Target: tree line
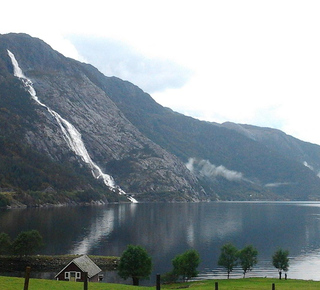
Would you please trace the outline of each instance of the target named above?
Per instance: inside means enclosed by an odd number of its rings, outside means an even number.
[[[126,249],[122,254],[119,261],[118,270],[118,275],[124,279],[132,278],[133,285],[139,285],[140,279],[148,279],[152,271],[152,258],[144,248],[138,245],[128,245]],[[231,273],[235,267],[240,266],[243,272],[243,277],[245,278],[246,273],[252,270],[257,263],[258,250],[250,244],[239,251],[232,243],[227,243],[222,246],[220,250],[220,255],[218,259],[218,265],[224,267],[227,272],[227,278],[229,279]],[[20,232],[12,242],[8,234],[4,233],[0,233],[0,255],[6,255],[11,254],[20,256],[33,254],[43,246],[43,238],[37,230],[31,230]],[[189,249],[183,253],[175,256],[172,260],[172,270],[162,276],[162,280],[166,282],[175,282],[180,279],[185,281],[198,275],[197,269],[201,261],[199,253],[194,249]],[[283,270],[285,273],[285,278],[289,267],[289,252],[280,248],[276,251],[272,257],[272,263],[279,273],[279,279],[281,279]]]
[[[139,246],[129,245],[120,258],[118,269],[119,276],[124,279],[132,278],[133,285],[139,285],[139,279],[149,279],[152,269],[152,258],[143,247]],[[239,251],[232,243],[227,243],[221,247],[221,251],[218,260],[218,265],[224,267],[227,272],[227,278],[229,279],[231,273],[236,266],[240,266],[243,272],[243,277],[245,278],[246,273],[252,270],[258,261],[257,257],[258,253],[257,249],[250,244]],[[199,253],[194,249],[189,249],[183,253],[175,256],[172,261],[172,271],[166,273],[162,276],[162,280],[166,282],[175,282],[181,279],[184,281],[189,279],[198,275],[197,269],[201,261]],[[280,248],[276,251],[272,257],[272,264],[278,271],[279,275],[279,279],[281,279],[283,270],[285,273],[285,278],[289,267],[289,252]]]
[[[240,250],[238,250],[232,243],[228,243],[222,246],[220,255],[218,261],[218,265],[224,267],[227,271],[227,278],[229,279],[230,274],[236,266],[240,265],[243,271],[243,276],[245,279],[245,274],[253,269],[253,267],[257,264],[258,260],[257,261],[258,252],[256,248],[251,245],[249,245]],[[289,267],[289,251],[280,248],[272,255],[272,263],[274,267],[278,270],[279,275],[279,279],[281,279],[283,270],[286,273]]]
[[[12,242],[9,235],[5,233],[0,233],[0,255],[8,255],[10,254],[22,256],[27,255],[32,255],[43,246],[43,239],[38,230],[31,230],[29,231],[24,231],[20,232],[16,238]]]

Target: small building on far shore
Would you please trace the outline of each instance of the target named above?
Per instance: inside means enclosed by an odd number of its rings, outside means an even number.
[[[55,277],[57,280],[70,281],[75,281],[84,282],[84,273],[87,272],[88,274],[88,281],[93,282],[98,282],[102,280],[103,276],[101,273],[102,271],[87,255],[83,255],[74,259],[59,272]]]

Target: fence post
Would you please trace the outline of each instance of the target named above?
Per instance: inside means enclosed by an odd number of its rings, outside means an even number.
[[[88,272],[84,272],[83,274],[84,278],[84,290],[88,290]]]
[[[31,267],[27,266],[29,267],[26,267],[25,278],[24,286],[24,290],[28,290],[29,286],[29,282]]]
[[[156,290],[160,290],[160,283],[161,279],[160,278],[160,274],[157,274],[156,277]]]
[[[215,282],[215,290],[218,290],[218,282]]]
[[[275,290],[275,283],[273,283],[272,286],[272,290]]]

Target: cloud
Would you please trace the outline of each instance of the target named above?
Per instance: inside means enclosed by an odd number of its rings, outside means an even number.
[[[230,181],[239,181],[243,179],[243,174],[240,172],[235,171],[227,169],[227,168],[222,165],[218,166],[212,164],[207,160],[197,160],[194,158],[189,158],[188,163],[187,161],[186,166],[189,170],[197,175],[213,178],[220,176]]]
[[[0,33],[17,32],[25,32],[42,39],[64,54],[91,63],[108,76],[114,75],[132,82],[151,94],[157,102],[178,112],[209,121],[222,122],[229,121],[276,128],[303,140],[320,144],[320,136],[317,132],[320,116],[318,112],[317,99],[320,94],[319,80],[320,76],[320,41],[318,37],[320,24],[319,11],[320,1],[235,1],[202,1],[200,6],[190,1],[162,1],[158,3],[146,0],[92,1],[88,3],[76,1],[58,1],[48,9],[43,1],[35,0],[24,1],[16,0],[13,8],[11,1],[4,1],[2,5],[3,11],[9,11],[13,13],[4,13],[0,19]],[[71,40],[76,50],[70,43],[66,40]]]
[[[89,63],[96,67],[107,76],[115,76],[133,83],[149,93],[157,92],[161,92],[171,88],[180,88],[188,81],[192,74],[190,70],[174,62],[167,59],[155,58],[150,58],[144,55],[125,43],[109,38],[99,38],[90,36],[71,35],[67,37],[77,50],[82,57]]]
[[[314,168],[305,161],[303,163],[304,167],[305,166],[311,170],[314,171]]]
[[[293,183],[283,182],[274,182],[276,183],[271,183],[265,184],[265,187],[274,187],[287,186]]]

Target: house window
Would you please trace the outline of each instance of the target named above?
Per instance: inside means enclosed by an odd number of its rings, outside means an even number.
[[[76,272],[76,279],[81,279],[81,272]]]
[[[70,279],[70,272],[65,272],[65,279],[68,280]]]

